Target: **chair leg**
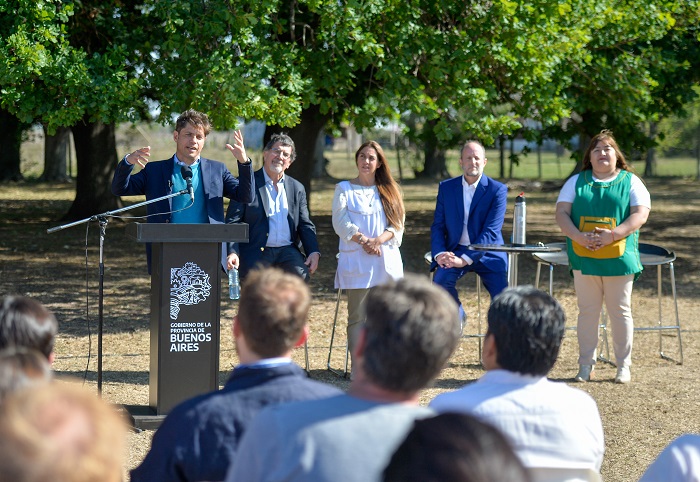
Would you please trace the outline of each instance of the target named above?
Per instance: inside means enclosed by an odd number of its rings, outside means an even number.
[[[662,330],[669,328],[674,330],[676,328],[679,348],[679,360],[677,363],[681,365],[683,364],[683,354],[680,322],[678,310],[676,289],[675,282],[675,273],[673,263],[672,261],[669,265],[669,269],[671,281],[671,287],[675,312],[676,325],[667,327],[665,326],[660,326],[663,324],[662,309],[662,280],[661,265],[657,266],[658,303],[659,315],[659,346],[660,356],[665,359],[675,361],[664,353],[662,339]]]
[[[541,268],[543,264],[547,264],[549,273],[549,292],[550,296],[553,296],[553,273],[554,265],[549,263],[544,263],[540,261],[537,265],[536,269],[535,282],[535,289],[539,289],[540,278],[541,272]]]
[[[599,349],[598,360],[608,363],[615,366],[617,363],[612,362],[610,358],[609,351],[609,346],[607,330],[607,314],[604,305],[601,312],[599,324],[600,336],[602,339],[605,351],[604,357],[600,352],[602,351]]]
[[[672,262],[669,265],[672,289],[672,293],[675,311],[676,323],[678,340],[679,348],[679,355],[680,359],[679,364],[683,365],[683,354],[681,332],[680,320],[679,316],[677,300],[677,296],[675,280],[675,275],[674,266]]]
[[[662,305],[663,290],[662,287],[662,265],[657,265],[657,290],[658,312],[658,320],[654,326],[644,327],[635,327],[634,332],[655,331],[659,331],[659,354],[661,358],[675,362],[681,366],[683,363],[683,358],[682,339],[680,321],[677,302],[677,296],[675,282],[675,274],[673,264],[671,261],[669,264],[671,286],[675,315],[675,324],[668,324],[664,325]],[[679,358],[677,360],[667,355],[663,349],[663,330],[675,330],[678,340]]]
[[[482,325],[481,302],[481,284],[480,277],[476,274],[477,296],[477,307],[478,315],[477,313],[478,327],[478,331],[477,335],[478,339],[478,343],[479,363],[481,363],[482,357]]]
[[[349,348],[346,342],[346,352],[344,370],[342,371],[335,369],[331,367],[331,360],[335,333],[337,325],[340,301],[342,293],[342,288],[339,288],[338,291],[335,312],[329,348],[327,363],[327,369],[338,376],[347,377],[348,369]]]

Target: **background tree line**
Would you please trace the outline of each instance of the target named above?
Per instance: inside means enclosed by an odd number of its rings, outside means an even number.
[[[32,123],[41,123],[49,135],[64,136],[72,131],[77,155],[76,197],[65,218],[78,219],[118,207],[119,200],[108,191],[116,157],[115,128],[121,122],[172,122],[172,115],[191,107],[209,113],[216,129],[233,129],[241,119],[262,119],[267,125],[265,137],[284,129],[296,140],[299,157],[289,171],[310,189],[313,155],[319,131],[336,132],[343,122],[364,130],[382,121],[402,122],[408,136],[422,147],[424,159],[421,175],[438,179],[447,175],[444,152],[466,138],[478,138],[487,144],[519,136],[539,142],[546,137],[566,143],[577,137],[581,146],[602,128],[611,128],[627,152],[647,156],[646,175],[654,175],[654,147],[667,135],[679,135],[682,126],[669,121],[693,112],[700,75],[700,0],[671,1],[573,0],[284,0],[73,0],[8,0],[0,3],[0,135],[6,148],[0,160],[0,179],[19,179],[19,148],[22,132]],[[48,162],[43,177],[58,179],[66,173]]]

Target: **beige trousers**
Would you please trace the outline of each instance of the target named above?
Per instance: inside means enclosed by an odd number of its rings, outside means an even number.
[[[574,282],[579,312],[577,327],[577,333],[579,345],[579,365],[591,365],[595,363],[597,356],[596,350],[599,339],[599,323],[602,307],[604,302],[612,335],[614,353],[617,367],[630,366],[633,340],[633,321],[631,311],[631,297],[634,275],[616,276],[601,276],[583,275],[580,270],[573,270]]]

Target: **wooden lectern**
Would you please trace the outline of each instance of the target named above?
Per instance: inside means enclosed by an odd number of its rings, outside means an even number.
[[[248,242],[248,225],[244,223],[232,224],[178,224],[134,223],[126,227],[127,235],[139,242],[152,244],[151,273],[149,406],[127,406],[135,427],[145,429],[157,428],[167,413],[180,402],[193,396],[218,389],[220,330],[220,315],[222,242]]]

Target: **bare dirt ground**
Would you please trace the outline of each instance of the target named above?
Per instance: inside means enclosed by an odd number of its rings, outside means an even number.
[[[654,206],[648,223],[642,230],[642,242],[660,245],[674,252],[679,313],[683,331],[683,365],[659,357],[660,337],[666,354],[679,360],[678,339],[673,331],[637,332],[633,355],[633,381],[628,387],[614,384],[615,367],[599,362],[595,382],[576,385],[597,399],[605,430],[606,452],[602,472],[606,481],[635,481],[666,444],[681,433],[700,432],[700,418],[697,414],[700,384],[697,369],[700,360],[697,318],[699,278],[700,201],[697,182],[677,179],[656,179],[648,181]],[[0,293],[18,293],[38,298],[57,314],[60,324],[55,370],[61,375],[82,378],[90,389],[96,390],[97,348],[99,231],[96,224],[82,225],[48,235],[46,229],[60,224],[59,217],[68,210],[73,194],[72,185],[5,184],[0,191]],[[108,226],[104,247],[105,281],[104,303],[103,398],[118,404],[146,405],[148,401],[149,334],[148,330],[150,281],[146,273],[144,248],[125,236],[123,221],[111,220]],[[334,181],[324,181],[315,183],[311,206],[323,253],[320,269],[310,284],[315,298],[310,317],[311,334],[309,342],[310,376],[345,388],[348,382],[326,371],[329,341],[336,303],[336,291],[332,288],[338,240],[331,227],[330,207]],[[437,187],[436,183],[410,181],[403,184],[408,212],[407,229],[402,250],[406,271],[428,275],[422,256],[429,248],[429,230]],[[510,236],[513,197],[524,188],[528,203],[528,243],[563,241],[554,221],[554,205],[559,186],[512,183],[504,235]],[[462,386],[481,376],[477,338],[465,338],[433,387],[425,390],[421,401],[427,404],[436,394]],[[659,323],[656,268],[649,268],[635,285],[633,310],[636,327],[649,327]],[[236,304],[225,298],[222,304],[221,379],[222,383],[236,360],[229,330]],[[550,377],[570,384],[577,369],[577,343],[574,329],[566,337],[560,357]],[[567,312],[569,326],[574,327],[577,313],[572,282],[563,266],[554,269],[554,293]],[[130,433],[130,446],[124,469],[135,467],[147,452],[153,432]],[[461,285],[461,297],[470,300],[469,321],[465,333],[474,334],[478,329],[474,278],[470,276]],[[663,266],[663,326],[675,323],[668,267]],[[520,256],[519,284],[534,283],[536,264],[529,256]],[[344,343],[344,305],[342,301],[338,343]],[[339,348],[333,366],[341,366],[344,347]],[[482,315],[488,304],[488,294],[482,293]],[[303,365],[303,350],[296,350],[295,360]]]

